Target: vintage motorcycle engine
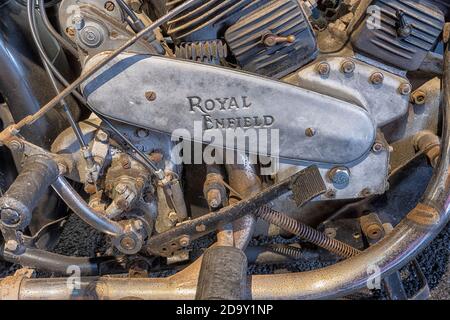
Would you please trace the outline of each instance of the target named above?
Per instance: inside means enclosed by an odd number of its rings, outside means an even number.
[[[161,168],[174,177],[183,176],[183,168],[173,164],[171,150],[176,143],[168,137],[179,128],[185,129],[179,138],[205,143],[195,136],[195,122],[206,132],[217,130],[224,132],[235,129],[280,130],[280,159],[276,164],[276,173],[269,175],[273,182],[280,181],[313,164],[318,166],[328,191],[318,200],[356,199],[384,193],[388,188],[391,148],[381,129],[407,115],[413,86],[406,76],[406,71],[417,70],[436,45],[448,6],[434,1],[374,1],[371,5],[378,9],[380,29],[371,29],[371,10],[360,11],[360,1],[335,1],[333,6],[323,4],[315,8],[309,1],[289,0],[228,1],[205,0],[199,6],[180,15],[118,57],[104,71],[83,85],[83,92],[93,109],[114,121],[143,152],[159,159]],[[78,179],[94,194],[98,181],[102,181],[104,192],[113,202],[108,205],[97,199],[90,200],[116,219],[134,207],[143,208],[156,222],[156,232],[163,232],[189,217],[192,208],[185,209],[181,186],[173,203],[162,201],[163,190],[149,190],[150,181],[142,181],[136,160],[118,152],[104,139],[95,138],[91,147],[94,155],[98,157],[99,170],[92,180],[88,173],[77,172]],[[132,15],[118,2],[107,6],[98,0],[64,0],[59,8],[61,29],[78,45],[86,71],[100,61],[105,53],[121,45],[126,38],[119,26],[127,23],[130,32],[135,31],[167,11],[181,5],[184,1],[131,1]],[[297,211],[293,199],[281,197],[273,205],[293,215]],[[53,145],[53,152],[71,149],[64,133]],[[332,35],[336,53],[328,54],[330,43],[320,43],[322,31]],[[233,68],[271,78],[267,79],[234,73]],[[90,126],[91,138],[111,134],[97,132]],[[147,52],[163,54],[167,57],[148,56]],[[154,204],[139,200],[146,197],[154,200]],[[75,4],[79,5],[80,11],[69,10]],[[349,50],[340,43],[352,43]],[[346,35],[345,29],[353,26],[353,30]],[[186,62],[171,60],[175,56]],[[217,68],[212,65],[224,66],[229,69]],[[236,151],[247,153],[249,148]],[[73,135],[70,144],[76,145]],[[302,115],[292,119],[293,114]]]
[[[178,294],[199,298],[243,299],[247,273],[247,261],[261,259],[261,247],[271,251],[270,258],[297,259],[301,250],[301,257],[316,262],[324,257],[333,262],[374,251],[379,257],[359,261],[401,266],[389,257],[415,252],[410,243],[423,246],[441,223],[440,212],[448,216],[447,181],[431,175],[445,170],[448,125],[442,107],[449,87],[440,83],[449,71],[443,61],[448,52],[448,24],[450,4],[443,0],[63,0],[53,2],[23,0],[5,4],[20,13],[24,8],[39,61],[35,67],[50,79],[48,85],[57,95],[44,105],[7,87],[1,73],[0,91],[0,146],[7,147],[18,171],[17,176],[0,198],[1,255],[8,261],[62,273],[67,264],[80,260],[82,275],[101,275],[106,260],[130,276],[149,279],[147,271],[182,270],[164,285],[160,282],[133,282],[146,289],[132,291],[137,295],[168,297],[174,287]],[[64,257],[48,251],[71,212],[104,236],[106,249],[96,259]],[[284,282],[290,290],[278,289],[267,295],[265,277],[252,282],[253,297],[296,297],[314,292],[332,276],[319,276],[310,281]],[[404,198],[422,195],[414,184],[404,182],[411,178],[403,172],[411,166],[430,175],[429,196],[408,214]],[[42,219],[34,211],[43,195],[62,201],[65,217]],[[21,65],[7,49],[12,39],[4,38],[0,24],[0,54],[0,62],[11,70]],[[37,123],[50,133],[43,138],[24,128]],[[349,292],[340,279],[331,284],[333,293]],[[357,265],[359,269],[341,268],[360,277],[368,266]],[[281,246],[259,245],[272,236]],[[16,75],[13,86],[31,87]],[[55,41],[55,57],[49,57],[51,39]],[[297,291],[304,283],[311,286],[299,295]],[[55,130],[48,110],[55,112]],[[107,290],[107,294],[121,295],[120,290]],[[23,112],[12,104],[29,107]],[[55,296],[68,292],[64,286]],[[297,236],[297,243],[284,244]],[[365,283],[357,278],[350,285]],[[388,207],[388,199],[397,207]]]

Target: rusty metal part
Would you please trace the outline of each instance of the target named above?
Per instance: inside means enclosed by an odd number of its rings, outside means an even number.
[[[263,205],[269,202],[288,191],[293,180],[297,178],[301,172],[279,183],[269,187],[254,195],[218,211],[210,213],[193,220],[187,221],[175,227],[170,230],[154,236],[149,239],[147,250],[153,253],[163,255],[168,251],[172,243],[185,235],[194,235],[198,233],[201,226],[201,230],[210,231],[217,229],[219,225],[229,223],[243,217],[249,212],[253,212]],[[248,224],[243,229],[246,235],[248,234]],[[239,245],[246,246],[247,239],[243,239],[246,240]],[[237,247],[236,240],[243,241],[240,237],[234,240]]]
[[[371,241],[377,241],[381,239],[385,234],[384,228],[382,223],[378,216],[374,213],[370,213],[370,214],[363,216],[360,218],[360,222],[361,228],[366,237]]]
[[[343,257],[348,258],[358,255],[360,251],[343,242],[337,240],[329,237],[323,233],[318,231],[313,228],[298,221],[286,215],[276,211],[267,206],[261,207],[256,214],[256,215],[266,221],[275,225],[312,243],[331,252]]]
[[[414,137],[413,143],[417,151],[424,153],[427,157],[433,167],[436,167],[441,151],[441,143],[439,139],[433,132],[429,131],[422,131],[417,134]]]
[[[411,102],[416,105],[424,105],[426,102],[426,97],[427,97],[426,93],[420,90],[417,90],[413,92],[411,96]]]

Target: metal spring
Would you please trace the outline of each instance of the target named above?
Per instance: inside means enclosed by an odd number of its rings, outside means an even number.
[[[263,206],[257,211],[256,215],[267,222],[273,224],[286,231],[296,235],[308,241],[337,255],[347,258],[355,256],[362,252],[347,244],[335,239],[333,239],[309,226],[302,223],[294,219],[267,206]]]
[[[296,260],[300,259],[303,253],[302,249],[301,248],[283,244],[284,245],[268,245],[267,248],[270,251],[284,256]]]

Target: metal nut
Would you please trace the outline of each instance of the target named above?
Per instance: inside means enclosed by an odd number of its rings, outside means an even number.
[[[182,247],[185,247],[189,245],[190,243],[190,237],[188,236],[184,236],[180,238],[179,243]]]
[[[350,60],[345,60],[347,61],[344,61],[341,67],[343,73],[348,74],[352,74],[354,71],[356,67],[355,63],[354,62]]]
[[[329,63],[325,62],[320,62],[317,67],[317,71],[320,75],[324,76],[329,75],[330,71],[331,71],[331,67],[330,67]]]
[[[329,178],[336,188],[344,188],[348,186],[350,182],[350,172],[348,168],[344,167],[336,167],[332,169],[331,169],[328,174]]]
[[[375,153],[381,153],[379,152],[383,151],[384,147],[383,143],[377,141],[377,143],[376,141],[372,147],[372,151]]]
[[[399,89],[399,93],[402,95],[410,95],[412,91],[412,87],[410,83],[404,83],[400,85]]]
[[[132,250],[134,249],[136,245],[136,241],[132,238],[128,236],[126,236],[121,239],[120,244],[122,247],[123,248],[127,250]]]
[[[383,73],[379,72],[376,72],[372,74],[370,78],[370,82],[375,85],[381,85],[384,81],[384,77]]]
[[[426,100],[426,93],[420,90],[417,90],[413,92],[411,96],[411,101],[412,103],[417,105],[421,105],[425,104]]]

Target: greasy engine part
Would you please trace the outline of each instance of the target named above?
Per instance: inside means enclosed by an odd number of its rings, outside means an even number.
[[[263,6],[259,9],[243,17],[225,31],[225,39],[230,47],[230,50],[242,68],[251,72],[275,78],[280,78],[306,64],[315,58],[317,54],[316,40],[307,17],[304,12],[300,3],[296,0],[283,0],[279,1],[273,1]]]
[[[376,8],[377,12],[368,14],[367,18],[354,33],[352,37],[352,42],[356,50],[395,66],[405,70],[412,71],[418,69],[424,60],[428,52],[435,46],[442,31],[445,21],[443,12],[431,1],[389,0],[377,0],[372,3],[373,8]]]
[[[255,129],[256,133],[261,132],[272,137],[279,131],[279,157],[284,158],[327,163],[344,164],[360,160],[370,149],[375,139],[375,129],[372,119],[365,110],[353,104],[344,102],[293,86],[271,80],[212,66],[154,56],[150,56],[123,54],[107,67],[83,84],[83,92],[89,102],[96,111],[108,117],[137,126],[168,133],[188,140],[207,143],[215,134],[234,134],[234,129]],[[256,145],[252,145],[253,150],[237,149],[244,152],[274,154],[275,144],[264,150],[255,150]],[[89,69],[103,59],[104,55],[99,55],[90,60],[85,68]],[[223,148],[223,142],[213,140],[212,145]],[[127,88],[130,80],[135,84],[132,93]],[[176,83],[182,83],[183,87],[177,87],[177,92],[170,92],[172,87],[176,87]],[[119,89],[125,93],[110,101]],[[155,97],[149,100],[145,93],[153,92]],[[276,113],[273,107],[275,100],[278,105]],[[124,109],[123,105],[129,105],[133,109]],[[265,99],[265,94],[270,94],[270,99]],[[171,113],[177,108],[181,112]],[[340,129],[345,126],[345,133]],[[311,130],[317,134],[310,135]],[[242,148],[240,142],[237,147]]]

